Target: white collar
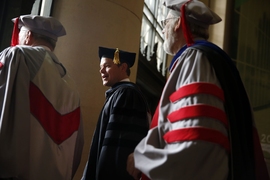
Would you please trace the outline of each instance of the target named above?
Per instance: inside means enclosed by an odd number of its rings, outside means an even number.
[[[120,81],[121,82],[130,82],[130,79],[128,78],[126,78]]]

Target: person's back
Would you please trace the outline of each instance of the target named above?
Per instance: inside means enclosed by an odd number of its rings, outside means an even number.
[[[72,179],[78,167],[81,156],[83,144],[83,135],[80,111],[80,99],[75,85],[66,70],[48,46],[40,44],[35,46],[23,45],[19,45],[7,48],[0,53],[1,66],[0,73],[0,82],[1,86],[0,91],[1,112],[0,131],[0,178],[10,178],[34,180],[39,179],[39,180],[56,179],[61,180]],[[25,16],[31,19],[33,16]]]

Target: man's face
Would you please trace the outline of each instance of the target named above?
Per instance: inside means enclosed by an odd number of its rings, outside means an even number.
[[[100,61],[100,69],[99,71],[101,75],[102,81],[104,86],[108,86],[110,87],[114,85],[116,83],[122,80],[121,77],[122,74],[121,69],[121,65],[119,66],[113,63],[113,60],[109,58],[102,57]]]
[[[180,19],[170,14],[169,13],[165,21],[164,22],[163,32],[164,36],[164,40],[163,47],[165,52],[171,55],[175,55],[174,48],[175,43],[177,40],[177,34],[175,30],[175,22],[179,20]]]

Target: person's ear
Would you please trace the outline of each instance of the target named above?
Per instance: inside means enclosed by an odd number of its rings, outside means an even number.
[[[122,63],[121,68],[123,71],[126,71],[128,67],[127,63]]]
[[[29,37],[33,36],[32,35],[32,32],[31,31],[27,31],[27,32],[26,36]]]
[[[174,31],[178,31],[180,29],[181,25],[181,18],[179,17],[177,22],[176,23],[175,28],[174,26]]]
[[[31,40],[33,35],[31,31],[27,31],[26,36],[26,41],[25,39],[26,45],[30,45],[29,44]]]

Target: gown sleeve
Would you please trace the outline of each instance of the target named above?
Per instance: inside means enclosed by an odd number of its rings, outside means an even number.
[[[153,121],[157,120],[157,126],[150,129],[147,135],[137,146],[134,151],[135,167],[142,171],[149,179],[168,179],[172,180],[181,179],[190,179],[194,180],[205,179],[211,180],[226,179],[228,175],[228,159],[229,143],[227,130],[228,126],[227,118],[224,109],[224,95],[215,73],[208,60],[200,50],[189,48],[179,57],[178,61],[165,86],[158,106]]]
[[[149,125],[147,117],[147,106],[144,101],[140,94],[132,87],[121,88],[121,89],[114,93],[112,99],[110,99],[109,105],[110,113],[108,116],[109,118],[104,139],[99,157],[100,157],[97,169],[97,172],[107,172],[105,173],[99,173],[98,176],[99,179],[108,179],[113,178],[109,175],[114,175],[113,179],[133,179],[126,170],[126,163],[128,155],[134,151],[134,149],[143,137],[145,137],[149,128]]]

